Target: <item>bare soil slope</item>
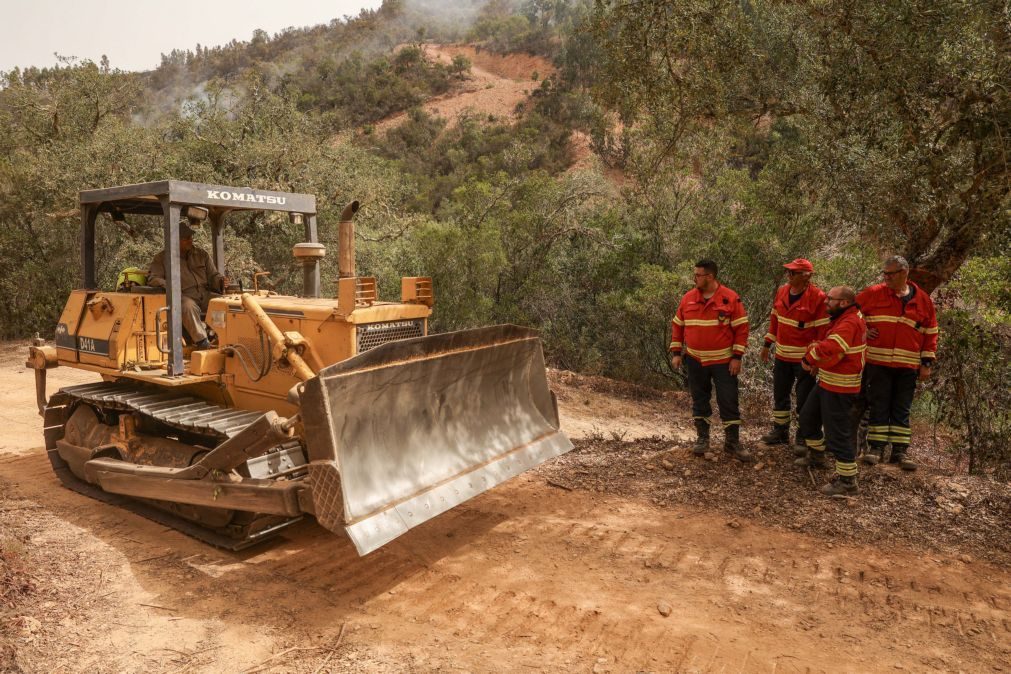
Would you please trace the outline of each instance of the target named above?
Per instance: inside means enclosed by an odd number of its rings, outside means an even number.
[[[795,503],[827,512],[840,526],[791,529],[791,519],[771,520],[728,512],[735,486],[757,471],[728,461],[692,464],[679,437],[688,426],[678,394],[662,395],[565,373],[553,374],[565,425],[578,440],[578,452],[498,487],[428,523],[365,558],[358,558],[349,542],[306,521],[275,542],[238,554],[218,551],[162,526],[58,487],[44,456],[30,373],[22,370],[22,344],[6,344],[0,352],[0,545],[27,560],[32,586],[0,599],[0,670],[72,672],[574,671],[799,672],[826,671],[1007,671],[1011,656],[1011,573],[1002,557],[980,562],[975,539],[859,545],[850,540],[845,522],[873,502],[822,504],[799,484]],[[51,388],[89,377],[62,367],[51,374]],[[675,478],[685,483],[684,497],[676,497]],[[989,529],[1007,532],[1007,522],[992,522]]]
[[[430,44],[424,46],[425,55],[433,61],[449,64],[457,54],[467,57],[472,64],[469,76],[451,91],[426,101],[421,107],[431,115],[445,118],[454,124],[461,114],[470,114],[499,121],[515,121],[517,107],[540,85],[540,81],[555,72],[554,66],[548,61],[540,57],[526,54],[497,55],[486,51],[479,51],[470,45],[442,45]],[[398,113],[374,125],[377,131],[383,131],[402,123],[407,117],[406,113]]]

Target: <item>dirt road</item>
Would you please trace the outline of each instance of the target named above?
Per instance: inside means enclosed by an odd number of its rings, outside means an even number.
[[[32,671],[87,672],[557,671],[614,672],[1008,671],[1011,660],[1011,571],[955,554],[862,547],[732,519],[704,505],[690,510],[550,483],[558,471],[540,470],[519,477],[429,522],[365,558],[358,558],[349,542],[305,521],[276,542],[238,554],[221,552],[154,523],[58,487],[43,455],[30,375],[21,369],[20,355],[10,343],[0,350],[0,538],[27,556],[36,589],[12,608],[0,604],[0,665]],[[676,439],[685,421],[665,415],[668,400],[637,402],[621,395],[568,389],[565,377],[556,377],[562,390],[562,415],[575,434],[664,434]],[[52,373],[52,388],[88,377],[61,368]]]

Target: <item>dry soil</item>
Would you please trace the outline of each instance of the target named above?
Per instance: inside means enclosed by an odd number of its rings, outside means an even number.
[[[360,559],[348,541],[306,521],[270,544],[237,554],[210,548],[178,532],[59,487],[44,455],[31,374],[23,370],[23,343],[0,347],[0,547],[25,562],[21,571],[0,565],[18,587],[0,598],[0,669],[36,672],[220,672],[435,671],[727,672],[1008,671],[1011,660],[1011,574],[999,543],[1009,530],[997,505],[980,511],[997,552],[989,556],[979,553],[987,538],[872,539],[849,536],[847,523],[876,509],[873,492],[851,504],[820,501],[806,477],[791,475],[773,450],[764,450],[762,469],[726,460],[694,462],[686,450],[684,396],[655,394],[565,373],[553,373],[565,428],[578,440],[576,452],[493,489],[408,533],[372,554]],[[742,485],[762,471],[783,477],[800,511],[818,512],[822,525],[794,527],[790,518],[734,510],[736,484],[750,507],[764,492]],[[91,377],[62,367],[51,373],[51,389]],[[930,470],[915,480],[895,475],[896,489],[921,490]],[[769,493],[769,503],[789,492],[781,484]]]

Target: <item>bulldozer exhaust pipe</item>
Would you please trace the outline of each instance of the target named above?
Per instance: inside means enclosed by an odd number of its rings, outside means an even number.
[[[342,211],[339,226],[339,278],[353,278],[356,274],[355,266],[354,217],[358,211],[361,204],[356,200],[349,203]]]

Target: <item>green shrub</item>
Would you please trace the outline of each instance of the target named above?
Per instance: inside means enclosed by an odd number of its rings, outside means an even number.
[[[940,334],[937,364],[926,387],[931,399],[934,420],[954,432],[954,442],[947,448],[974,473],[986,473],[1002,479],[1011,479],[1011,356],[1011,260],[1006,256],[973,258],[965,265],[950,288],[941,293],[939,300],[946,307],[939,316]]]

